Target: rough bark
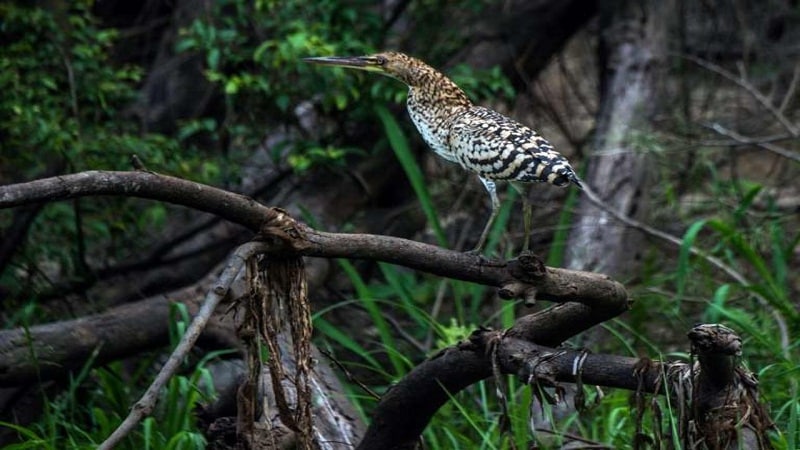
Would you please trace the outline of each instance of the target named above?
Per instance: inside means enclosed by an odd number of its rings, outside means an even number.
[[[94,364],[101,365],[110,361],[134,356],[142,352],[161,348],[168,343],[168,324],[171,319],[170,304],[178,302],[185,304],[190,315],[195,315],[201,306],[200,301],[217,279],[219,270],[215,270],[195,285],[180,290],[111,309],[103,313],[75,320],[50,323],[26,329],[0,331],[0,385],[14,387],[0,390],[5,419],[26,417],[28,405],[17,405],[13,400],[37,399],[40,391],[29,392],[23,387],[33,380],[42,383],[63,379],[71,371],[80,370],[91,357]],[[323,400],[315,403],[313,410],[317,433],[324,440],[335,442],[358,442],[363,434],[363,424],[358,419],[329,365],[317,364],[310,376],[314,399]],[[228,360],[214,371],[214,384],[221,396],[228,395],[219,405],[212,405],[198,412],[203,427],[212,439],[218,438],[224,441],[227,431],[218,419],[230,415],[230,402],[235,402],[235,392],[244,369]],[[199,342],[205,349],[228,348],[242,348],[233,330],[233,314],[221,308],[205,328]],[[239,280],[234,286],[229,298],[241,298],[248,292],[244,280]],[[0,442],[4,442],[7,437],[0,431]],[[309,275],[318,277],[319,272],[312,270]],[[260,386],[263,390],[268,391],[270,386]],[[273,395],[262,391],[263,396]],[[326,448],[340,448],[334,445]]]
[[[234,221],[227,221],[218,216],[204,216],[196,211],[183,212],[172,208],[169,223],[156,235],[160,238],[152,244],[152,250],[138,259],[104,267],[91,261],[90,277],[55,282],[51,290],[40,295],[46,299],[61,299],[72,296],[102,298],[107,306],[139,300],[194,283],[217,264],[237,245],[251,238],[254,233],[243,228]],[[350,169],[352,176],[344,177],[329,173],[318,174],[305,180],[295,179],[269,162],[265,150],[259,150],[241,171],[241,185],[228,190],[251,193],[264,203],[276,203],[299,216],[301,207],[314,212],[318,221],[325,224],[342,224],[358,211],[364,211],[389,185],[399,168],[389,162],[391,155],[383,154],[360,162]],[[141,172],[142,183],[146,183],[147,172]],[[83,313],[79,304],[74,312]]]
[[[687,396],[692,406],[685,424],[683,442],[687,447],[696,448],[703,446],[712,450],[755,449],[772,449],[766,433],[774,426],[763,404],[759,401],[758,382],[754,375],[738,364],[738,360],[742,353],[742,340],[734,331],[721,325],[696,325],[688,334],[693,350],[698,359],[694,372],[693,389]]]
[[[67,321],[54,322],[25,329],[13,329],[0,332],[0,385],[8,387],[26,383],[33,379],[42,381],[60,378],[71,371],[80,369],[93,355],[97,364],[103,364],[115,360],[135,355],[142,351],[154,349],[167,344],[171,302],[179,302],[188,306],[190,314],[194,314],[204,293],[203,289],[214,278],[213,274],[203,282],[177,291],[157,296],[138,302],[116,307],[104,313]],[[228,340],[227,344],[235,344],[235,340]],[[31,361],[31,355],[35,355],[35,359]]]
[[[181,214],[180,208],[172,208],[175,219],[169,227],[174,232],[161,234],[162,238],[153,248],[152,252],[139,260],[105,268],[99,267],[92,270],[93,279],[60,283],[50,295],[55,299],[71,298],[84,292],[107,305],[136,302],[122,309],[111,309],[104,314],[73,322],[60,322],[37,327],[31,340],[44,344],[35,350],[51,364],[45,364],[45,378],[61,379],[69,369],[82,367],[98,343],[103,341],[96,363],[132,356],[167,345],[168,300],[189,300],[184,294],[191,291],[196,296],[190,300],[199,301],[210,280],[202,276],[211,271],[236,243],[252,238],[260,223],[259,212],[251,219],[224,220],[225,215],[198,221],[202,215],[195,210]],[[320,223],[343,223],[356,211],[364,209],[374,198],[364,185],[374,186],[378,193],[393,177],[393,166],[388,168],[383,155],[362,162],[351,169],[352,177],[316,176],[298,187],[279,173],[267,160],[265,152],[257,152],[251,162],[241,169],[243,189],[277,201],[299,214],[299,204],[315,212]],[[0,410],[5,420],[15,421],[14,416],[26,423],[34,418],[35,413],[27,413],[24,408],[37,408],[37,391],[26,391],[22,384],[0,392]],[[32,361],[26,356],[27,340],[9,329],[0,340],[0,351],[22,351],[19,355],[25,362],[8,374],[23,383],[39,379]],[[325,282],[330,265],[325,259],[312,259],[307,264],[312,291]],[[170,191],[169,182],[159,176],[145,172],[130,172],[133,191],[157,178],[161,180],[163,190]],[[217,345],[234,345],[230,328],[204,334],[204,339],[214,339]],[[235,216],[240,206],[250,204],[249,197],[233,195],[221,209]],[[79,315],[96,304],[80,301],[74,307]],[[86,182],[101,190],[103,176]],[[135,334],[122,331],[129,328],[128,324],[140,324]],[[76,340],[72,329],[85,330]],[[15,341],[21,346],[14,350],[6,346]],[[181,228],[175,224],[187,220],[191,225]],[[203,191],[201,187],[188,187],[189,191]],[[3,362],[16,360],[4,355]],[[254,229],[241,226],[250,222]],[[213,201],[206,197],[200,204]]]
[[[476,331],[468,342],[446,349],[418,366],[385,394],[374,412],[370,426],[358,449],[410,449],[415,447],[420,435],[436,411],[454,395],[468,386],[491,376],[494,363],[490,355],[492,346],[497,345],[498,364],[502,373],[518,375],[531,384],[535,379],[544,384],[551,384],[557,381],[576,381],[572,373],[574,360],[581,358],[581,351],[562,351],[534,344],[540,341],[554,345],[597,324],[621,314],[627,309],[621,303],[618,308],[595,308],[575,303],[567,303],[521,318],[506,332],[482,330]],[[586,358],[583,366],[585,383],[621,387],[635,390],[640,379],[654,392],[659,384],[654,382],[659,371],[654,367],[639,378],[631,376],[639,363],[636,359],[605,355],[595,355]]]
[[[477,255],[469,255],[397,238],[356,234],[352,235],[318,232],[294,221],[285,226],[272,225],[273,218],[287,216],[282,211],[264,207],[248,198],[191,182],[144,172],[113,173],[105,172],[88,172],[15,185],[0,187],[0,207],[7,207],[52,199],[66,199],[92,195],[136,196],[186,205],[225,217],[251,229],[261,225],[261,238],[269,242],[278,256],[290,254],[296,255],[377,259],[400,264],[438,274],[500,287],[502,295],[510,298],[523,296],[530,300],[540,298],[558,301],[582,301],[590,308],[584,309],[578,304],[558,310],[562,325],[543,329],[561,333],[551,337],[541,336],[541,340],[557,342],[579,331],[574,324],[583,322],[588,326],[623,312],[628,308],[628,297],[621,286],[606,277],[566,270],[545,267],[532,255],[524,255],[513,261],[488,261]],[[137,318],[131,304],[105,314],[70,322],[46,325],[27,330],[13,330],[3,337],[4,363],[9,363],[0,370],[5,382],[16,383],[34,376],[40,379],[58,375],[55,368],[84,360],[98,346],[98,362],[121,356],[117,352],[137,351],[146,346],[146,342],[134,341],[135,351],[128,347],[129,340],[116,347],[112,335],[140,333],[139,338],[147,339],[142,322],[153,325],[156,334],[166,329],[153,319],[153,308],[139,309]],[[80,346],[52,351],[53,343],[69,342],[76,329],[78,331]],[[519,336],[536,336],[540,329],[519,330]],[[32,352],[37,355],[38,364],[25,364],[27,357]],[[570,312],[575,308],[586,317],[582,320]],[[564,320],[568,320],[573,327],[564,327]],[[54,372],[42,371],[41,367],[52,368]],[[521,321],[525,329],[534,325]],[[551,317],[549,323],[559,323]]]
[[[375,419],[359,448],[411,448],[435,411],[455,392],[492,374],[496,370],[521,376],[526,382],[552,384],[564,381],[576,381],[574,361],[582,361],[583,380],[589,383],[635,389],[639,392],[657,392],[665,383],[657,380],[660,373],[683,381],[686,363],[676,369],[634,359],[600,355],[592,356],[540,347],[535,342],[556,346],[566,339],[622,313],[629,307],[629,298],[621,285],[601,275],[545,267],[533,255],[525,254],[512,261],[488,261],[481,256],[464,254],[404,239],[372,235],[327,233],[314,230],[289,218],[282,210],[265,207],[244,197],[187,181],[140,172],[122,173],[91,172],[0,187],[0,207],[53,199],[63,199],[91,195],[132,195],[189,205],[219,214],[250,228],[260,227],[259,239],[267,241],[270,257],[303,256],[340,257],[374,259],[399,264],[440,275],[499,287],[503,296],[569,302],[520,319],[506,332],[479,330],[467,344],[446,351],[416,369],[385,396],[376,412]],[[696,383],[704,389],[693,399],[704,420],[697,420],[706,441],[720,436],[708,434],[722,429],[726,440],[731,435],[726,426],[736,423],[730,414],[714,415],[730,410],[731,389],[744,387],[745,398],[750,399],[746,411],[759,406],[752,378],[733,376],[734,362],[728,355],[739,352],[738,339],[727,337],[714,347],[710,334],[696,331],[691,335],[699,351],[702,374]],[[103,354],[102,341],[112,342],[108,317],[93,317],[60,326],[60,335],[52,332],[53,323],[28,330],[14,330],[2,348],[7,354],[0,361],[13,363],[0,369],[0,374],[19,376],[17,363],[32,353],[38,356],[38,365],[29,364],[34,371],[28,378],[64,362],[40,357],[55,343],[68,341],[70,332],[90,338],[81,340],[84,355],[100,346],[99,358],[109,358],[109,353]],[[770,422],[762,407],[751,417],[756,428],[753,437],[758,439]],[[135,333],[127,327],[138,322],[124,309],[124,323],[117,319],[115,327],[123,327],[122,333]],[[152,310],[139,315],[152,323]],[[734,388],[726,388],[733,380],[738,380]],[[414,409],[415,415],[401,414]],[[14,358],[14,352],[25,355]]]
[[[510,261],[489,261],[480,256],[460,253],[430,245],[393,237],[358,234],[341,234],[321,232],[298,223],[290,234],[270,229],[261,229],[263,239],[278,240],[287,253],[328,258],[343,257],[386,261],[443,276],[499,287],[501,295],[507,298],[541,299],[558,302],[577,301],[593,307],[616,309],[622,300],[627,308],[627,295],[621,285],[602,275],[546,267],[533,256],[525,255]],[[142,172],[86,172],[77,174],[0,187],[0,208],[42,201],[73,198],[92,195],[115,195],[144,197],[180,204],[213,213],[251,229],[258,229],[272,217],[283,214],[278,210],[265,207],[246,197],[184,180]],[[109,317],[115,317],[119,326],[126,327],[132,323],[133,311],[126,310],[123,316],[100,315],[60,325],[54,324],[35,327],[28,331],[14,330],[2,333],[3,367],[0,371],[7,385],[36,374],[37,368],[32,364],[27,365],[33,373],[24,371],[27,355],[32,351],[40,356],[49,351],[48,335],[55,342],[69,342],[68,335],[74,330],[84,330],[80,334],[90,337],[81,348],[84,356],[103,341],[114,341],[102,333],[112,332]],[[43,367],[55,367],[71,360],[68,353],[55,352],[55,359],[44,359]],[[142,342],[133,342],[133,348],[141,348]],[[129,335],[116,330],[113,335]],[[54,328],[62,331],[53,335]]]
[[[648,174],[645,142],[651,120],[659,105],[659,92],[666,50],[666,33],[673,9],[670,1],[649,0],[644,2],[622,0],[602,3],[600,10],[601,105],[597,122],[596,137],[588,163],[587,184],[611,207],[630,217],[641,217],[648,207],[645,191]],[[576,223],[570,234],[567,248],[571,249],[566,261],[568,267],[607,273],[617,277],[629,276],[639,264],[642,237],[640,233],[627,229],[606,212],[599,209],[583,197],[578,206]]]
[[[446,349],[418,366],[384,395],[374,413],[372,422],[358,449],[415,449],[419,436],[435,411],[458,392],[471,384],[493,375],[493,367],[498,367],[501,373],[516,375],[527,384],[559,387],[562,381],[628,389],[636,392],[637,426],[641,431],[644,410],[648,408],[644,394],[668,394],[676,406],[679,438],[686,448],[707,448],[716,450],[742,448],[771,449],[766,433],[773,426],[769,415],[758,398],[757,383],[753,374],[737,364],[736,359],[741,353],[741,339],[730,330],[718,325],[697,325],[688,335],[700,362],[694,367],[684,362],[663,362],[545,347],[511,336],[511,332],[521,326],[521,319],[507,332],[480,330],[473,333],[468,342]],[[555,319],[556,325],[579,332],[587,328],[575,327],[566,316],[559,317],[546,314],[527,315],[528,323],[522,327],[539,330],[534,324],[548,328]],[[610,311],[590,314],[598,324],[615,314]],[[549,334],[545,332],[540,337],[548,340]]]

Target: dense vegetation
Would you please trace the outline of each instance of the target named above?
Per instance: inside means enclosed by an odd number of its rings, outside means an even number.
[[[352,168],[372,158],[387,158],[397,176],[390,188],[369,198],[343,223],[332,223],[319,211],[297,204],[307,223],[342,230],[394,231],[448,247],[467,248],[461,229],[480,227],[487,208],[479,182],[430,158],[402,111],[405,87],[391,79],[315,68],[300,61],[308,55],[359,54],[397,47],[443,68],[474,100],[530,118],[580,166],[588,159],[599,99],[594,24],[574,36],[535,81],[501,67],[479,68],[448,64],[477,38],[466,30],[494,9],[491,2],[471,1],[459,6],[428,1],[378,5],[368,1],[201,1],[199,11],[178,13],[156,0],[136,11],[82,1],[75,4],[14,2],[0,4],[0,24],[5,40],[0,56],[0,185],[84,170],[129,170],[134,153],[148,169],[244,192],[267,204],[282,205],[280,196],[314,182],[350,177]],[[645,222],[684,239],[679,248],[648,237],[635,273],[620,275],[637,302],[631,311],[580,342],[595,352],[689,360],[684,333],[696,322],[724,323],[744,337],[743,364],[758,375],[764,398],[775,421],[774,447],[788,449],[800,447],[798,257],[800,239],[798,171],[798,66],[788,55],[792,31],[775,36],[777,16],[733,26],[727,2],[719,1],[707,11],[684,11],[683,28],[702,27],[694,36],[713,36],[703,48],[694,40],[672,42],[662,110],[650,129],[637,137],[637,149],[651,159],[644,195]],[[154,264],[169,272],[171,259],[150,253],[176,230],[197,219],[179,208],[141,200],[100,198],[0,210],[0,298],[4,328],[17,328],[84,315],[147,296],[124,274]],[[315,341],[379,393],[437,350],[455,343],[480,326],[507,327],[526,307],[494,299],[494,291],[475,285],[417,273],[386,264],[371,265],[337,259],[338,274],[313,294]],[[529,387],[509,379],[510,435],[499,427],[500,408],[491,383],[482,383],[454,397],[424,434],[427,448],[503,448],[531,441],[530,416],[539,406],[557,434],[536,433],[543,444],[557,446],[560,431],[619,448],[629,448],[637,437],[630,392],[588,390],[591,408],[563,415],[533,401]],[[31,398],[40,402],[38,418],[26,421],[8,415],[15,402],[2,403],[7,448],[92,448],[110,434],[151,378],[163,348],[96,368],[87,360],[83,369],[56,383],[37,385]],[[124,448],[203,448],[192,413],[196,404],[213,396],[206,364],[233,352],[217,351],[198,355],[171,384],[153,417],[146,420]],[[560,265],[569,251],[568,231],[574,219],[576,192],[542,207],[533,248],[552,265]],[[519,237],[514,192],[510,189],[488,247],[497,256],[512,257]],[[246,183],[253,178],[243,167],[256,163],[280,173],[269,189]],[[345,389],[366,421],[375,402],[351,381]],[[688,251],[692,245],[705,250],[741,275],[736,279]],[[663,417],[649,417],[651,427],[677,429],[671,405],[662,399]],[[176,306],[170,335],[174,344],[188,319],[188,311]],[[168,286],[164,290],[201,279],[213,264]],[[410,216],[399,232],[385,218],[392,214]],[[127,283],[124,296],[101,287],[108,281]],[[157,76],[173,76],[171,91],[158,92]],[[781,12],[795,22],[800,15],[796,7]],[[463,217],[478,211],[476,224]]]

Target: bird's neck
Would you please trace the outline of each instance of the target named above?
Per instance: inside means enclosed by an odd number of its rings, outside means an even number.
[[[409,84],[409,106],[411,106],[412,102],[427,110],[440,111],[446,116],[471,107],[472,103],[462,89],[444,75],[436,71],[432,70],[424,75],[426,75],[422,81],[418,83]]]
[[[451,81],[436,71],[436,78],[429,78],[427,83],[409,84],[409,90],[407,106],[410,117],[425,141],[436,153],[448,160],[454,160],[447,143],[451,123],[453,119],[459,113],[472,107],[472,103],[461,89]]]

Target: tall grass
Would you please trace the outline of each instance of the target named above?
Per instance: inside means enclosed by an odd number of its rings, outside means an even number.
[[[79,372],[70,378],[65,391],[53,396],[42,390],[43,414],[39,420],[26,426],[0,422],[0,426],[14,430],[19,441],[4,448],[10,450],[29,450],[94,449],[111,434],[126,416],[154,376],[153,366],[157,363],[158,355],[154,354],[138,360],[133,370],[121,362],[113,362],[103,367],[91,368],[95,358],[90,359]],[[188,374],[174,376],[167,385],[152,416],[145,419],[136,431],[123,440],[116,448],[135,450],[149,449],[182,450],[205,448],[205,439],[196,428],[193,410],[201,402],[213,398],[213,383],[205,366],[210,361],[229,352],[211,352],[195,365]],[[174,305],[170,329],[171,339],[174,345],[187,325],[189,317],[185,305]],[[205,389],[199,389],[203,378]]]
[[[800,406],[795,378],[800,374],[798,331],[800,315],[792,297],[793,281],[790,264],[800,241],[800,234],[791,234],[774,211],[754,227],[745,220],[761,187],[751,186],[733,210],[692,222],[684,235],[684,244],[674,261],[656,263],[651,274],[628,287],[640,302],[629,316],[606,323],[603,328],[615,338],[602,350],[634,356],[647,355],[656,359],[689,359],[684,333],[696,321],[727,323],[745,338],[744,364],[757,368],[763,391],[781,431],[772,440],[776,448],[798,449]],[[487,314],[486,301],[492,294],[483,287],[452,280],[446,281],[383,264],[379,265],[382,278],[366,283],[351,268],[345,270],[355,287],[355,299],[371,316],[380,341],[378,347],[387,358],[378,358],[353,342],[350,336],[335,336],[321,327],[324,336],[364,355],[361,363],[386,376],[386,384],[396,381],[424,355],[393,356],[390,349],[407,339],[422,340],[426,332],[433,329],[440,347],[450,344],[479,325],[511,326],[516,316],[514,303],[505,303],[495,315]],[[492,381],[481,382],[456,395],[439,411],[423,434],[428,449],[475,448],[510,448],[510,437],[521,447],[535,434],[530,429],[542,424],[531,423],[531,408],[543,408],[547,418],[551,407],[532,401],[531,389],[511,379],[504,388],[510,407],[511,435],[498,429],[501,410]],[[637,428],[631,406],[631,392],[612,391],[586,412],[576,412],[555,420],[553,431],[572,434],[616,448],[631,448]],[[403,133],[392,116],[383,108],[377,110],[391,147],[398,157],[440,245],[446,243],[440,236],[439,216]],[[645,412],[644,431],[652,435],[655,426],[664,430],[664,437],[677,447],[677,414],[668,398],[655,398],[662,415]],[[559,217],[556,231],[547,260],[549,265],[561,265],[578,191],[569,196]],[[703,247],[741,273],[750,281],[745,286],[724,278],[688,251],[691,246]],[[515,192],[512,188],[490,235],[488,252],[495,252],[508,224]],[[449,313],[438,318],[432,314],[435,294],[444,291]],[[558,448],[561,439],[541,431],[536,434],[540,448]],[[653,336],[653,323],[660,329],[672,331],[677,343]],[[388,313],[405,324],[402,338],[383,315]],[[359,403],[368,412],[374,400]],[[325,311],[317,315],[317,324],[324,323]],[[776,320],[786,325],[782,330],[776,327]],[[386,359],[391,370],[381,367]]]
[[[414,157],[405,135],[391,113],[384,107],[379,105],[374,108],[383,126],[385,133],[391,147],[402,167],[414,191],[428,221],[433,230],[439,245],[446,246],[447,242],[444,232],[442,228],[421,170]]]
[[[796,276],[791,273],[800,238],[773,209],[754,225],[747,219],[760,188],[753,185],[730,213],[721,212],[691,223],[684,235],[684,244],[674,261],[656,263],[651,273],[629,288],[639,301],[634,312],[602,326],[613,337],[603,351],[662,359],[686,358],[684,332],[694,319],[728,324],[744,337],[744,364],[754,369],[760,378],[762,392],[780,431],[772,439],[777,449],[800,449],[800,404],[796,379],[800,376],[800,314],[796,306]],[[367,280],[350,260],[336,260],[353,287],[352,298],[314,313],[316,336],[358,356],[347,364],[351,369],[369,373],[383,380],[377,392],[406,375],[421,359],[464,338],[479,325],[509,327],[516,318],[516,306],[512,301],[485,307],[494,294],[483,286],[430,276],[383,263],[377,265],[379,277]],[[500,430],[501,407],[492,379],[477,384],[457,394],[439,411],[423,434],[427,449],[508,449],[512,440],[521,448],[535,436],[540,448],[559,448],[566,432],[616,448],[631,448],[636,430],[630,391],[610,391],[596,404],[591,404],[596,395],[588,386],[590,409],[560,417],[551,406],[536,402],[531,388],[509,377],[502,388],[509,405],[510,431]],[[108,436],[127,413],[151,374],[155,356],[140,362],[133,374],[120,363],[79,371],[63,394],[53,398],[45,397],[45,414],[39,422],[24,427],[6,422],[0,425],[16,431],[21,441],[11,449],[91,448]],[[197,390],[200,379],[209,375],[200,365],[188,375],[175,378],[169,385],[154,416],[146,420],[119,448],[203,448],[204,442],[193,426],[190,412],[196,403],[212,393]],[[448,246],[437,210],[420,168],[399,125],[385,109],[378,108],[378,114],[392,148],[440,245]],[[337,308],[361,307],[370,319],[375,342],[364,342],[329,322],[329,314]],[[691,245],[701,246],[743,274],[749,281],[745,286],[724,278],[688,251]],[[571,194],[562,211],[547,263],[560,265],[576,194]],[[511,188],[490,234],[486,251],[496,253],[510,219],[517,192]],[[665,419],[659,422],[652,412],[646,413],[646,432],[658,427],[675,431],[675,416],[668,398],[656,399]],[[347,387],[358,410],[369,412],[376,401],[351,384]],[[177,309],[170,336],[176,341],[189,317],[185,310]],[[673,331],[678,341],[666,343],[652,334],[654,326]],[[533,421],[534,409],[543,411],[536,420],[548,420],[555,434],[532,430],[545,424]]]
[[[484,286],[453,280],[443,280],[379,262],[380,278],[367,283],[348,260],[336,261],[353,286],[354,298],[317,312],[314,317],[315,327],[321,338],[355,353],[360,360],[347,363],[351,368],[384,376],[386,386],[405,375],[427,355],[441,348],[456,344],[480,325],[508,327],[512,325],[516,317],[516,302],[502,302],[496,314],[486,314],[486,302],[495,294]],[[499,429],[500,408],[492,381],[481,382],[457,395],[439,412],[424,434],[428,449],[470,448],[483,449],[508,448],[510,440],[519,441],[529,435],[528,410],[529,389],[510,379],[504,389],[507,397],[512,399],[510,414],[513,435]],[[421,169],[410,149],[407,138],[393,116],[385,108],[378,106],[376,112],[384,128],[389,145],[398,159],[423,211],[440,245],[448,246],[441,226],[440,214],[433,202]],[[336,308],[352,307],[355,303],[361,306],[370,318],[377,341],[372,343],[359,343],[350,335],[339,330],[325,318]],[[496,253],[505,234],[518,193],[510,187],[489,235],[485,253]],[[396,350],[402,346],[397,339],[424,343],[432,332],[436,345],[429,348],[416,348],[418,354],[401,356]],[[437,295],[445,298],[447,314],[436,319],[434,312]],[[360,409],[369,411],[376,401],[364,396],[354,398]],[[564,213],[558,223],[567,229],[570,216]],[[398,332],[397,325],[386,318],[389,313],[396,322],[402,322],[402,333]],[[506,256],[511,256],[512,249],[508,247]]]
[[[688,291],[708,295],[701,316],[705,323],[724,323],[737,331],[744,340],[743,363],[755,370],[761,382],[762,398],[770,405],[777,426],[782,432],[775,435],[773,442],[776,448],[800,449],[798,411],[800,400],[797,381],[800,367],[800,311],[797,307],[796,292],[796,277],[791,277],[791,264],[800,241],[800,233],[788,231],[786,217],[782,217],[768,197],[767,213],[751,210],[755,199],[762,190],[761,186],[751,185],[741,197],[737,206],[727,214],[724,210],[712,217],[696,221],[686,230],[675,273],[676,294],[673,314],[680,314]],[[705,273],[704,261],[690,257],[689,249],[693,244],[712,249],[713,254],[733,267],[747,279],[746,285],[731,281],[717,282],[711,274],[701,277],[697,275]]]

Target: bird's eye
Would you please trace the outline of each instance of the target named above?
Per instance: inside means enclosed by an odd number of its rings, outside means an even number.
[[[378,65],[385,65],[386,61],[387,61],[385,57],[379,56],[376,59]]]

